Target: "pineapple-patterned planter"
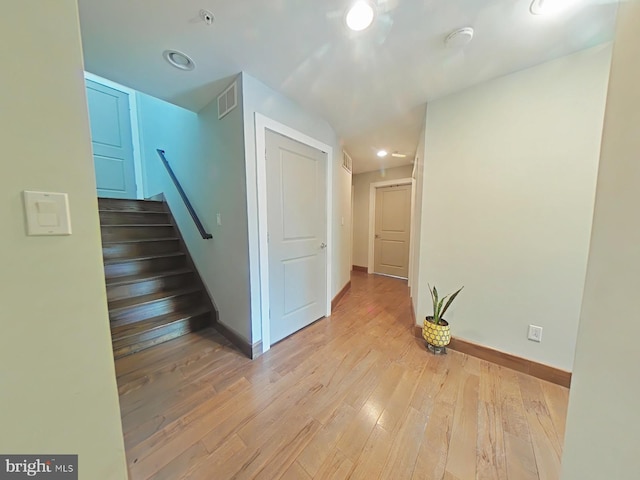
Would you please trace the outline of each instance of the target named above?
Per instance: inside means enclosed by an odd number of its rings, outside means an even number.
[[[427,316],[424,321],[422,332],[423,337],[430,346],[437,347],[446,347],[450,342],[450,330],[448,322],[445,320],[441,319],[438,325],[433,324],[433,316]]]

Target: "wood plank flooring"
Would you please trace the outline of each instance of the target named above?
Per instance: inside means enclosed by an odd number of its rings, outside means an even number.
[[[352,287],[329,318],[321,320],[276,345],[257,360],[250,361],[213,330],[202,330],[116,361],[123,427],[131,479],[198,479],[215,480],[238,479],[359,479],[498,480],[558,479],[568,396],[568,389],[456,352],[434,357],[413,334],[407,285],[405,281],[353,272]]]

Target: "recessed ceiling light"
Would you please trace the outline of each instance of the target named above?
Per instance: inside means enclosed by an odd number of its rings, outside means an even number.
[[[381,158],[386,157],[388,154],[389,153],[385,150],[380,150],[377,152],[377,156]]]
[[[173,50],[167,50],[163,52],[163,57],[173,66],[179,69],[188,71],[195,69],[195,64],[191,58],[185,54],[181,52]]]
[[[407,156],[406,154],[402,154],[397,152],[393,152],[391,155],[392,157],[399,158],[406,158]]]
[[[445,41],[445,45],[450,48],[459,48],[463,47],[469,43],[473,39],[474,33],[474,29],[471,27],[465,27],[456,30],[452,32],[446,37]]]
[[[534,0],[531,4],[530,9],[531,13],[535,15],[541,15],[556,14],[561,12],[571,7],[578,0]]]
[[[358,0],[347,12],[345,20],[348,27],[354,31],[362,31],[372,24],[375,14],[373,6],[367,0]]]

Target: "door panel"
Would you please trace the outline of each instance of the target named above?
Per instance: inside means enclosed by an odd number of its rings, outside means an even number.
[[[381,239],[380,244],[380,264],[400,268],[404,268],[405,258],[405,242],[393,240]]]
[[[291,259],[282,261],[284,270],[283,274],[284,282],[284,305],[283,312],[285,316],[294,313],[299,310],[310,306],[316,301],[317,289],[322,286],[317,283],[316,265],[317,255],[311,255],[304,257]]]
[[[403,213],[406,206],[406,187],[401,190],[393,190],[377,189],[383,198],[381,205],[382,209],[380,219],[382,223],[381,228],[381,232],[404,232],[406,229],[406,221]]]
[[[400,185],[398,186],[376,188],[375,222],[374,259],[374,272],[377,273],[396,276],[404,278],[408,278],[409,249],[410,231],[411,185]]]
[[[87,80],[86,85],[96,179],[98,197],[136,199],[135,173],[128,94],[91,81]]]
[[[94,154],[94,160],[97,189],[99,190],[122,191],[126,190],[125,168],[123,165],[123,159],[117,158],[111,158],[101,155]]]
[[[310,216],[308,212],[316,212],[318,208],[317,175],[317,160],[305,157],[293,152],[281,150],[283,226],[283,237],[285,241],[315,238],[317,234],[317,219]],[[304,185],[300,185],[301,179],[307,179],[311,183]]]
[[[266,138],[267,193],[270,309],[270,330],[271,342],[275,343],[325,315],[326,307],[326,250],[323,246],[326,242],[326,154],[318,150],[271,131],[267,131]]]

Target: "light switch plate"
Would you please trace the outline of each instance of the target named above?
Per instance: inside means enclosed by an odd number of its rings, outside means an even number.
[[[27,223],[27,232],[30,236],[53,235],[71,235],[71,230],[68,195],[64,193],[24,191],[24,200]]]

